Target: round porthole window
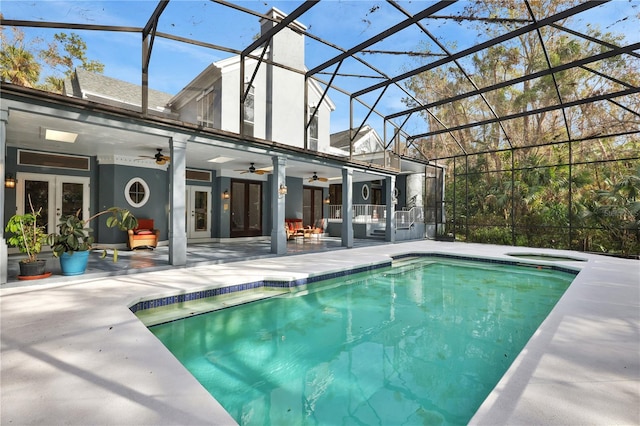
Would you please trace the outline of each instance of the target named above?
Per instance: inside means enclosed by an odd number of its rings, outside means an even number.
[[[146,204],[149,198],[150,192],[149,188],[146,182],[142,179],[138,177],[133,178],[126,184],[124,193],[126,201],[133,207],[140,207]]]
[[[367,184],[363,184],[361,192],[362,198],[365,202],[366,201],[369,199],[370,192],[369,187]]]

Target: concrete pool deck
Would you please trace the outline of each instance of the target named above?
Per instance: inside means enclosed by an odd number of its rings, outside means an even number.
[[[149,425],[199,425],[232,424],[236,423],[138,319],[127,307],[143,300],[197,291],[217,286],[268,279],[295,279],[388,261],[391,256],[408,253],[441,253],[509,260],[524,263],[553,264],[582,270],[572,284],[471,420],[471,424],[640,424],[640,261],[628,260],[564,251],[472,244],[420,241],[256,260],[149,272],[109,277],[78,279],[67,283],[42,281],[0,289],[1,350],[0,393],[0,424]],[[504,254],[518,252],[566,255],[588,260],[584,262],[516,259]]]

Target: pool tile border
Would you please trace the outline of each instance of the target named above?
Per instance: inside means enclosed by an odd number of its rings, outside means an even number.
[[[397,260],[409,257],[427,257],[446,258],[454,260],[473,261],[478,262],[489,263],[536,268],[544,268],[576,275],[580,272],[580,268],[569,268],[553,264],[542,264],[534,262],[530,263],[519,260],[498,259],[467,256],[443,253],[421,253],[406,253],[393,256],[393,260]]]
[[[170,305],[180,303],[219,296],[253,289],[268,288],[289,289],[298,287],[316,282],[374,270],[386,267],[391,266],[391,261],[388,261],[379,263],[342,271],[338,271],[292,280],[263,280],[198,291],[189,293],[147,300],[138,302],[128,307],[134,314],[143,310],[151,309]]]
[[[557,265],[544,265],[504,259],[495,259],[440,253],[416,252],[410,252],[392,256],[391,260],[346,270],[336,271],[293,280],[262,280],[187,293],[141,301],[133,304],[128,308],[135,314],[141,311],[170,305],[214,297],[248,290],[264,288],[292,289],[316,282],[370,271],[391,266],[393,261],[411,257],[428,257],[499,264],[550,269],[575,275],[579,273],[579,269],[572,269]]]

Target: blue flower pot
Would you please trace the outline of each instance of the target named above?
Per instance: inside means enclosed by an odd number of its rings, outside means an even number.
[[[86,269],[89,255],[90,251],[78,251],[70,253],[64,252],[60,257],[60,263],[62,275],[69,276],[80,275],[84,273]]]

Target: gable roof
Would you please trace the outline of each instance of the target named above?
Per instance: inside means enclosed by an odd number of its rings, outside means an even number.
[[[382,140],[378,135],[376,131],[368,125],[364,125],[354,138],[354,154],[369,153],[384,151],[385,149]],[[348,129],[330,135],[330,144],[332,148],[340,149],[348,153],[350,148],[350,143],[351,131]]]
[[[89,100],[94,100],[104,103],[125,108],[138,107],[133,109],[140,110],[141,106],[141,86],[120,80],[100,74],[90,72],[83,69],[76,69],[72,78],[65,80],[63,88],[63,94]],[[168,103],[173,95],[149,88],[148,93],[148,108],[155,111],[164,112]]]

